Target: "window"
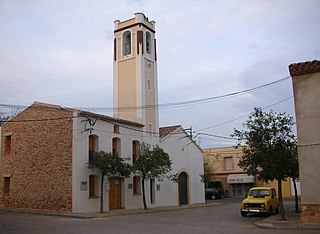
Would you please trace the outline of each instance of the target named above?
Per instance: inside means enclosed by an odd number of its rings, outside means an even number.
[[[140,142],[138,141],[133,141],[132,144],[132,164],[136,164],[135,163],[138,159],[140,146]]]
[[[151,90],[151,80],[147,80],[147,89],[150,90]]]
[[[96,175],[89,175],[89,198],[93,198],[98,197],[98,179]]]
[[[121,153],[121,142],[120,138],[113,138],[112,141],[112,154],[120,157]]]
[[[131,54],[131,32],[129,31],[127,31],[123,33],[123,56],[126,56]]]
[[[11,150],[11,135],[7,135],[9,136],[5,136],[5,153],[6,153],[10,154]]]
[[[150,181],[150,200],[151,204],[155,204],[155,182],[152,178]]]
[[[99,147],[98,144],[98,136],[94,135],[90,135],[89,138],[89,164],[93,159],[95,151],[96,152],[98,152]]]
[[[4,177],[3,188],[3,193],[5,194],[9,194],[10,190],[10,177]]]
[[[151,54],[151,34],[148,32],[146,32],[146,52],[149,54]]]
[[[150,136],[152,133],[152,124],[149,123],[148,126],[148,130]]]
[[[120,133],[120,129],[119,125],[114,125],[114,133]]]
[[[225,166],[225,170],[233,170],[233,162],[232,157],[225,157],[224,160]]]
[[[141,180],[139,176],[134,176],[133,179],[133,194],[137,194],[135,195],[141,194]]]

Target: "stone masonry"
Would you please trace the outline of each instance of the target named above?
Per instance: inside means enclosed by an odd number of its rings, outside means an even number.
[[[72,211],[72,122],[73,110],[69,109],[64,109],[58,106],[39,103],[35,103],[29,107],[14,118],[2,126],[1,143],[0,174],[0,206],[7,207],[64,211]],[[10,146],[8,151],[7,141],[6,140],[9,136],[10,140]],[[5,185],[9,180],[9,184]]]

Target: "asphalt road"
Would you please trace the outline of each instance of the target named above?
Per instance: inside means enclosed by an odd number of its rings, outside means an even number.
[[[318,230],[279,230],[261,229],[255,226],[253,222],[265,218],[262,216],[249,215],[248,217],[241,217],[239,210],[239,199],[223,199],[212,201],[219,204],[218,205],[201,208],[188,209],[162,212],[133,215],[111,217],[92,219],[78,219],[67,217],[60,217],[43,215],[0,212],[0,233],[16,234],[25,233],[42,233],[75,233],[79,234],[98,233],[128,233],[133,234],[137,233],[141,234],[146,233],[177,233],[181,234],[212,233],[243,233],[247,234],[284,233],[288,233],[292,234],[297,233],[318,233]]]

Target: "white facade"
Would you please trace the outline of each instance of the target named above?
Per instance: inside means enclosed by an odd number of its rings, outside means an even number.
[[[97,175],[97,194],[100,195],[100,186],[101,176],[99,171],[94,171],[87,168],[88,162],[89,134],[93,134],[98,136],[98,151],[112,152],[112,138],[119,138],[121,141],[121,157],[126,158],[130,158],[129,163],[132,164],[132,141],[146,142],[143,132],[139,131],[140,127],[135,127],[137,131],[133,130],[133,125],[128,129],[120,126],[119,133],[113,133],[115,124],[98,119],[91,128],[91,132],[84,129],[91,127],[85,123],[88,118],[82,117],[73,119],[73,156],[72,160],[73,168],[72,178],[73,183],[72,194],[72,212],[78,213],[89,212],[98,212],[100,208],[100,197],[89,198],[89,175]],[[179,174],[184,171],[188,176],[188,204],[204,203],[204,185],[201,183],[199,175],[203,173],[203,158],[201,149],[197,146],[183,130],[182,128],[178,128],[175,132],[164,137],[160,141],[160,146],[169,154],[173,164],[172,171],[168,174]],[[150,186],[150,181],[146,181],[145,186],[147,207],[174,206],[179,206],[179,184],[165,179],[162,181],[155,181],[152,188]],[[142,198],[142,194],[133,194],[133,176],[121,182],[121,208],[128,209],[132,209],[143,208]],[[103,188],[104,211],[109,211],[109,186],[108,179],[105,177]],[[151,189],[153,189],[153,203],[151,203]]]
[[[185,172],[188,176],[188,204],[205,203],[204,189],[204,185],[201,181],[200,174],[203,174],[204,170],[203,156],[203,152],[181,127],[179,127],[173,132],[160,139],[160,145],[171,157],[173,165],[171,174],[175,174]],[[171,193],[170,197],[164,196],[159,197],[159,203],[162,204],[179,205],[179,199],[178,184],[171,185],[171,183],[168,187],[169,193]]]
[[[140,131],[129,130],[132,129],[140,130],[141,128],[130,126],[130,129],[120,126],[119,133],[113,133],[115,124],[101,120],[97,120],[94,126],[92,126],[92,132],[88,131],[85,131],[85,127],[91,127],[84,124],[87,118],[83,117],[84,118],[74,118],[73,123],[73,156],[72,160],[73,168],[73,175],[72,173],[73,180],[72,197],[73,204],[72,212],[98,212],[100,207],[100,199],[98,196],[95,198],[89,198],[89,175],[97,175],[98,193],[100,196],[100,186],[101,176],[99,171],[94,171],[88,168],[89,135],[92,134],[98,136],[98,151],[112,152],[112,138],[119,138],[121,142],[121,157],[131,159],[127,162],[132,164],[132,142],[137,141],[142,142],[142,135]],[[128,189],[128,184],[133,182],[131,177],[121,183],[121,204],[122,208],[138,208],[142,202],[140,196],[133,196],[132,189]],[[109,191],[108,179],[104,179],[104,210],[109,211],[109,204],[108,189]],[[86,182],[87,188],[81,188],[82,182]]]

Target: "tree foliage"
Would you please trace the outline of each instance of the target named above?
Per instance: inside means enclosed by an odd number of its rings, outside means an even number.
[[[148,144],[142,143],[140,147],[140,152],[139,150],[138,158],[133,166],[136,174],[140,176],[142,184],[142,188],[143,198],[144,209],[147,209],[145,194],[145,180],[162,180],[165,175],[172,170],[172,163],[168,154],[164,152],[162,148],[157,145],[152,147]]]
[[[203,182],[206,188],[207,188],[209,183],[210,181],[211,183],[211,178],[213,174],[211,167],[207,164],[209,163],[205,163],[204,166],[204,173],[202,174],[200,174],[202,184]]]
[[[234,130],[233,136],[237,137],[239,141],[238,146],[243,147],[243,156],[240,160],[239,165],[248,175],[258,175],[258,178],[266,182],[269,181],[278,180],[278,189],[281,211],[283,211],[282,194],[282,187],[281,182],[290,176],[296,175],[298,168],[298,162],[296,154],[296,147],[297,143],[296,138],[292,132],[292,127],[294,123],[292,117],[283,113],[276,113],[272,111],[268,113],[264,112],[259,108],[255,108],[253,113],[249,117],[249,119],[242,125],[247,129],[243,130]],[[280,215],[284,220],[284,212]]]
[[[108,177],[108,178],[112,177],[129,178],[132,171],[132,166],[127,163],[126,164],[126,160],[110,153],[107,153],[103,151],[100,151],[95,153],[93,158],[94,159],[89,162],[88,167],[90,169],[95,169],[99,170],[101,174],[100,195],[100,211],[102,214],[103,210],[103,191],[104,177]]]
[[[18,109],[14,109],[10,111],[12,112],[9,114],[1,113],[0,111],[0,126],[2,125],[13,118],[20,113],[20,110]]]

